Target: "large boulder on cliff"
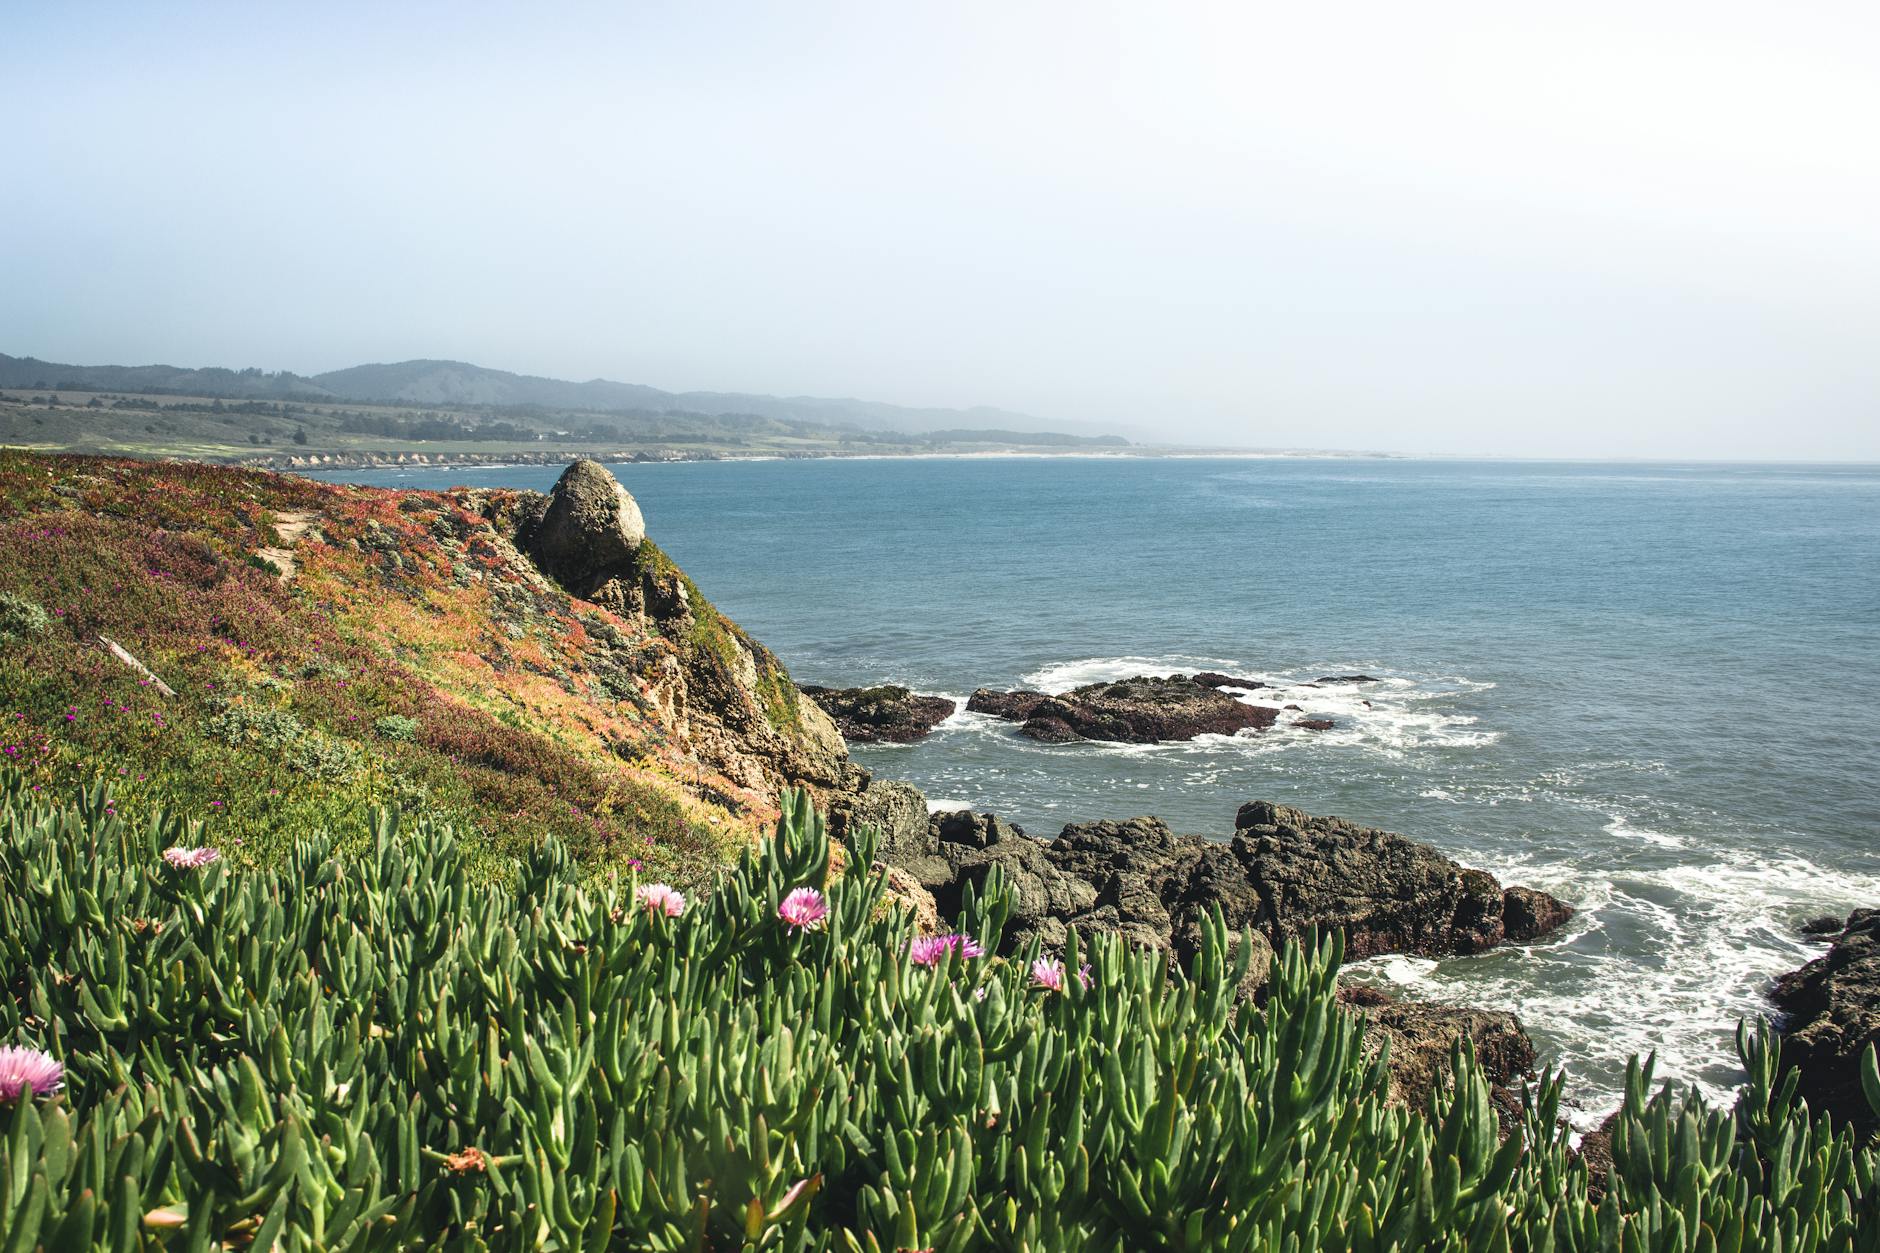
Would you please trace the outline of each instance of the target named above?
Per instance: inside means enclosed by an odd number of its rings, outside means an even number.
[[[1865,1053],[1880,1042],[1880,909],[1862,909],[1852,913],[1827,954],[1776,980],[1771,999],[1784,1016],[1780,1060],[1781,1068],[1798,1072],[1798,1091],[1815,1113],[1827,1112],[1838,1123],[1849,1124],[1868,1134],[1880,1129],[1880,1123],[1865,1098],[1859,1073]]]
[[[540,568],[574,595],[586,597],[636,559],[647,532],[642,512],[631,494],[597,461],[581,458],[568,467],[556,483],[530,539],[527,552]]]
[[[1080,739],[1143,743],[1191,739],[1204,734],[1230,735],[1246,728],[1265,729],[1273,725],[1280,711],[1269,707],[1246,705],[1212,686],[1180,674],[1162,677],[1140,676],[1084,686],[1056,695],[1027,691],[1003,692],[981,688],[970,697],[967,709],[1021,722],[1020,732],[1043,742],[1064,742]]]
[[[887,684],[868,687],[836,689],[804,684],[800,690],[831,716],[847,741],[863,743],[876,742],[909,743],[918,740],[955,712],[955,702],[949,698],[918,694],[903,686]]]

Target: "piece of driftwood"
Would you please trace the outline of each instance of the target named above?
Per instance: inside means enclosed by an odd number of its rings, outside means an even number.
[[[159,678],[143,663],[112,639],[101,635],[98,639],[108,652],[121,662],[146,678],[156,690],[166,697],[174,697],[177,693]]]

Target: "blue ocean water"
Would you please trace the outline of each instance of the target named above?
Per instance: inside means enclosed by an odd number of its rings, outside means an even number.
[[[978,686],[1064,688],[1106,677],[1212,668],[1293,684],[1362,671],[1386,682],[1259,693],[1337,725],[1158,746],[1035,745],[993,719],[959,713],[922,744],[855,751],[877,774],[915,782],[935,801],[999,811],[1039,835],[1071,821],[1154,812],[1186,832],[1228,834],[1238,804],[1263,797],[1404,832],[1504,878],[1554,891],[1581,910],[1562,934],[1541,945],[1440,962],[1395,958],[1366,963],[1362,973],[1416,996],[1516,1009],[1592,1122],[1615,1101],[1627,1055],[1656,1049],[1662,1074],[1722,1093],[1738,1078],[1730,1039],[1738,1016],[1761,1011],[1767,979],[1820,951],[1795,933],[1797,919],[1880,903],[1880,467],[1454,462],[1366,459],[1009,458],[723,462],[616,466],[659,541],[723,609],[784,658],[798,681],[845,685],[890,681],[961,698]],[[430,488],[462,483],[548,488],[554,468],[352,471],[348,480]]]

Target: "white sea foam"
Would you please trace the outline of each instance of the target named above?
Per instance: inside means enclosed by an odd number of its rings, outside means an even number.
[[[1226,667],[1235,664],[1225,659],[1184,655],[1165,655],[1156,657],[1134,656],[1088,658],[1050,664],[1022,676],[1023,686],[1036,690],[1056,694],[1089,684],[1145,675],[1163,675]]]
[[[1210,752],[1228,747],[1241,754],[1260,755],[1314,748],[1350,748],[1395,757],[1423,749],[1482,748],[1498,742],[1501,733],[1479,727],[1477,716],[1451,709],[1454,701],[1492,689],[1496,684],[1455,675],[1377,674],[1385,668],[1374,662],[1343,662],[1277,671],[1248,666],[1234,659],[1182,654],[1086,658],[1049,664],[1022,676],[1021,683],[1034,689],[1058,694],[1085,685],[1136,676],[1213,670],[1247,678],[1264,686],[1252,689],[1226,688],[1225,692],[1245,704],[1281,708],[1280,720],[1266,732],[1247,731],[1235,737],[1203,736],[1191,741],[1158,745],[1086,744],[1085,751],[1120,753],[1146,751],[1177,755],[1199,748]],[[1380,681],[1367,683],[1320,683],[1321,675],[1375,673]],[[1297,720],[1332,718],[1333,729],[1312,732],[1293,725]]]
[[[1391,984],[1415,998],[1514,1010],[1541,1044],[1546,1059],[1568,1071],[1574,1125],[1589,1130],[1619,1101],[1625,1058],[1656,1052],[1659,1078],[1695,1086],[1713,1101],[1728,1102],[1739,1079],[1732,1042],[1738,1019],[1771,1013],[1765,997],[1770,980],[1820,952],[1796,932],[1796,920],[1807,915],[1844,912],[1880,894],[1880,875],[1828,870],[1803,857],[1740,847],[1721,837],[1696,841],[1711,854],[1705,861],[1589,873],[1584,863],[1516,858],[1485,866],[1504,878],[1549,890],[1574,903],[1579,913],[1565,928],[1542,944],[1440,962],[1384,957],[1353,965],[1354,976]],[[1654,848],[1688,848],[1693,841],[1632,826],[1615,817],[1606,830]]]

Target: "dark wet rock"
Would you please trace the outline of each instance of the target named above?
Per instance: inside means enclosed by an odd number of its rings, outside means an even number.
[[[1333,719],[1323,718],[1305,718],[1296,720],[1292,723],[1294,727],[1312,731],[1324,731],[1333,729],[1335,725]]]
[[[1479,952],[1511,938],[1532,939],[1571,917],[1571,907],[1531,888],[1503,889],[1491,875],[1462,867],[1430,847],[1392,833],[1267,802],[1252,802],[1238,811],[1233,849],[1260,888],[1268,916],[1268,934],[1276,943],[1334,929],[1343,933],[1350,959],[1397,951],[1434,957]],[[1507,917],[1510,891],[1514,894],[1518,936],[1510,936]]]
[[[1283,706],[1284,711],[1303,712],[1303,707],[1294,703],[1290,703]]]
[[[1050,699],[1049,694],[1027,690],[1001,691],[982,688],[975,691],[968,700],[967,707],[969,711],[983,713],[1015,721],[1022,721],[1030,717],[1033,710],[1040,704]]]
[[[1356,684],[1381,682],[1378,678],[1364,674],[1347,675],[1322,676],[1316,680],[1314,685],[1337,684]]]
[[[1846,922],[1837,916],[1825,915],[1800,922],[1797,928],[1800,934],[1813,937],[1832,937],[1837,935],[1844,929]]]
[[[1209,913],[1218,907],[1231,929],[1256,931],[1262,950],[1256,965],[1263,972],[1275,945],[1336,930],[1345,934],[1347,955],[1356,958],[1394,951],[1435,957],[1475,952],[1512,938],[1531,939],[1572,915],[1569,907],[1528,888],[1504,889],[1485,872],[1463,868],[1430,848],[1400,836],[1263,802],[1243,806],[1231,842],[1176,834],[1154,816],[1070,824],[1052,842],[1035,839],[993,815],[964,812],[932,815],[925,845],[911,845],[899,860],[935,894],[943,914],[957,909],[966,884],[982,882],[988,866],[1001,863],[1014,887],[1014,904],[1005,941],[1009,952],[1036,938],[1061,945],[1070,929],[1116,932],[1185,962],[1198,949]]]
[[[1246,690],[1258,690],[1272,685],[1262,681],[1231,676],[1215,672],[1199,672],[1191,677],[1194,682],[1210,688],[1221,688],[1225,687]]]
[[[1830,1114],[1837,1123],[1850,1124],[1868,1134],[1880,1128],[1862,1089],[1860,1070],[1864,1055],[1880,1041],[1880,908],[1854,911],[1827,954],[1776,980],[1771,999],[1784,1016],[1780,1065],[1798,1073],[1798,1091],[1813,1112]]]
[[[1537,1051],[1515,1014],[1446,1004],[1402,1000],[1374,987],[1346,985],[1340,988],[1340,1001],[1367,1021],[1367,1043],[1373,1051],[1388,1041],[1389,1100],[1420,1111],[1451,1074],[1451,1049],[1464,1039],[1471,1045],[1488,1083],[1504,1136],[1520,1122],[1522,1103],[1516,1089],[1521,1080],[1533,1077]]]
[[[1574,909],[1544,892],[1521,886],[1511,886],[1504,891],[1502,916],[1505,941],[1517,943],[1527,942],[1550,933],[1570,920]]]
[[[968,709],[1022,722],[1021,732],[1042,742],[1057,743],[1081,738],[1119,742],[1146,743],[1191,739],[1202,734],[1231,734],[1244,729],[1268,729],[1277,719],[1278,711],[1268,707],[1250,706],[1190,677],[1180,674],[1163,677],[1142,676],[1088,685],[1056,696],[1027,691],[1001,692],[981,688],[969,699]]]
[[[1021,733],[1041,743],[1066,743],[1075,742],[1086,738],[1066,719],[1053,710],[1042,710],[1026,720],[1020,728]]]
[[[1597,1129],[1581,1136],[1578,1152],[1588,1171],[1588,1200],[1597,1205],[1604,1197],[1613,1165],[1613,1138],[1622,1110],[1615,1110],[1605,1118]]]
[[[846,739],[853,742],[883,742],[908,743],[920,739],[956,711],[954,701],[943,697],[916,694],[906,687],[891,685],[840,689],[809,685],[799,688],[829,714]]]

